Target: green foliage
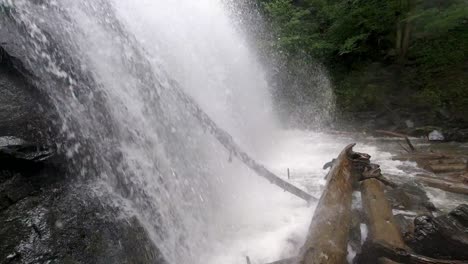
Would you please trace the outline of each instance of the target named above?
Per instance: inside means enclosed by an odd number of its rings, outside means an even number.
[[[425,36],[438,36],[443,35],[449,31],[460,26],[464,20],[468,19],[468,1],[464,0],[454,0],[446,2],[450,5],[444,8],[436,7],[431,7],[427,9],[423,9],[409,19],[414,19],[417,27],[417,34]]]
[[[301,5],[294,5],[291,0],[274,0],[263,3],[263,5],[272,25],[272,29],[278,38],[276,44],[278,48],[292,53],[307,52],[317,58],[328,60],[335,60],[335,56],[350,55],[359,56],[364,53],[374,53],[374,47],[389,46],[391,42],[389,37],[393,16],[391,10],[393,6],[386,1],[370,0],[338,1],[316,0],[303,1]]]
[[[468,0],[293,0],[259,0],[262,4],[263,10],[270,23],[275,39],[271,45],[283,53],[295,58],[300,54],[322,61],[331,71],[339,107],[348,110],[367,110],[374,109],[385,100],[393,100],[398,104],[405,104],[409,108],[415,107],[433,110],[440,107],[459,112],[468,112],[468,92],[466,68],[468,61]],[[368,66],[379,63],[384,70],[376,70]],[[376,81],[373,77],[387,73],[387,77]]]
[[[453,29],[440,37],[429,37],[418,39],[413,44],[412,56],[417,64],[421,66],[421,74],[431,74],[440,71],[449,66],[462,64],[467,60],[468,48],[468,31],[465,27],[468,25],[464,25]]]

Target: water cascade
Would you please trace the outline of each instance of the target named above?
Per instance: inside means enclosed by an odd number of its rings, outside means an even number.
[[[33,82],[52,104],[58,116],[54,121],[61,143],[56,146],[67,157],[71,173],[80,175],[80,179],[96,186],[96,192],[111,192],[114,198],[111,202],[122,208],[123,213],[137,217],[168,263],[206,263],[200,256],[205,255],[216,236],[216,229],[233,196],[249,191],[249,181],[243,177],[247,170],[236,161],[230,163],[229,154],[204,128],[174,92],[179,87],[192,97],[217,124],[231,134],[236,142],[254,156],[259,157],[266,152],[276,128],[267,84],[262,70],[242,35],[235,28],[224,5],[217,0],[145,1],[114,0],[56,1],[2,0],[0,5],[5,16],[0,17],[2,25],[1,33],[14,39],[14,44],[6,48],[9,53],[22,59],[25,68],[34,75]]]

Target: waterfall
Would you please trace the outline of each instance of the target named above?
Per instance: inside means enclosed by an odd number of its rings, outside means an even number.
[[[241,190],[248,193],[249,187],[242,175],[246,170],[238,162],[228,163],[229,155],[199,123],[175,95],[174,89],[184,89],[218,125],[229,132],[237,142],[253,155],[261,156],[266,151],[276,127],[269,90],[262,69],[244,37],[234,25],[226,6],[218,0],[140,0],[59,0],[0,0],[0,7],[2,12],[0,33],[4,36],[14,35],[16,46],[7,47],[10,54],[23,58],[24,67],[33,75],[32,81],[51,102],[58,114],[56,124],[60,140],[56,147],[68,158],[70,171],[78,175],[80,181],[96,185],[96,192],[113,192],[114,201],[106,201],[120,205],[124,214],[136,216],[168,263],[206,263],[200,257],[209,251],[223,212],[229,211],[229,200]]]

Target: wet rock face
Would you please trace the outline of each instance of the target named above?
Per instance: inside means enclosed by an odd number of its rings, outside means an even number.
[[[54,126],[55,116],[53,108],[34,86],[28,80],[33,77],[22,71],[20,62],[9,56],[0,46],[0,263],[154,263],[164,263],[156,246],[152,243],[144,229],[136,218],[122,217],[120,209],[108,205],[110,193],[99,192],[99,198],[91,184],[70,173],[65,158],[55,151]]]
[[[435,206],[431,203],[429,198],[424,190],[417,185],[413,183],[405,183],[396,188],[386,190],[386,194],[392,204],[392,207],[395,209],[414,212],[418,214],[431,214],[431,212],[435,211]]]
[[[104,192],[98,197],[88,184],[79,184],[65,176],[66,172],[53,163],[54,151],[38,145],[35,149],[31,144],[23,143],[19,145],[20,140],[9,138],[9,142],[15,141],[15,145],[6,145],[0,146],[0,224],[0,263],[137,263],[164,263],[157,249],[150,240],[145,231],[136,219],[132,218],[119,217],[120,211],[102,202],[110,198]],[[1,137],[0,142],[8,141]],[[11,150],[23,150],[19,153]],[[43,153],[47,152],[46,159]]]
[[[48,132],[45,116],[47,116],[45,108],[51,108],[39,94],[34,89],[22,75],[16,70],[11,59],[0,46],[0,52],[1,56],[0,63],[0,136],[14,136],[24,138],[33,141],[45,141]]]
[[[437,217],[423,216],[417,217],[414,221],[414,226],[415,226],[413,238],[410,245],[416,252],[428,256],[443,259],[449,259],[468,260],[468,205],[464,204],[459,206],[454,210],[448,214]]]

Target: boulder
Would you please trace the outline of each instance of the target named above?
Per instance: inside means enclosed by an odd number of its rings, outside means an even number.
[[[0,61],[0,136],[11,136],[20,137],[35,142],[46,142],[50,137],[50,126],[48,122],[53,114],[51,109],[53,109],[42,95],[29,83],[27,78],[20,73],[16,67],[20,67],[19,61],[14,63],[12,58],[0,47],[0,51],[3,55]]]
[[[429,141],[444,141],[445,139],[444,135],[438,130],[434,130],[428,134],[428,137]]]
[[[414,232],[413,237],[410,241],[409,245],[419,254],[440,259],[447,259],[468,260],[468,205],[464,204],[459,206],[448,214],[436,217],[428,216],[420,216],[414,219]]]
[[[404,183],[398,186],[398,188],[387,188],[386,195],[391,203],[393,208],[398,210],[409,211],[421,214],[431,214],[432,211],[435,211],[435,207],[432,203],[424,190],[419,186],[413,182],[407,182],[409,183]]]
[[[103,191],[98,192],[87,183],[80,183],[54,162],[56,154],[52,148],[34,145],[23,140],[9,137],[0,139],[0,166],[0,224],[0,263],[142,263],[164,263],[162,256],[137,219],[133,217],[122,218],[120,209],[107,205],[111,195]]]

